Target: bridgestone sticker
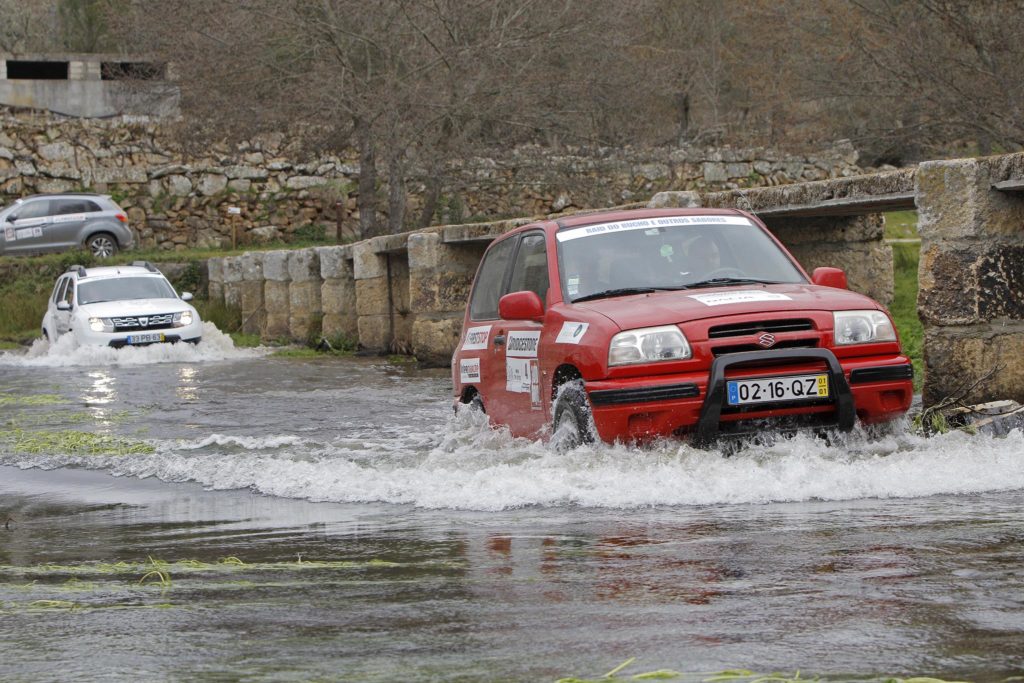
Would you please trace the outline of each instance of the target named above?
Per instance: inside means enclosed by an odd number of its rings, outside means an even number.
[[[34,233],[33,228],[24,228],[16,230],[16,239],[27,239],[32,237]]]
[[[788,295],[758,290],[744,290],[732,292],[689,295],[688,296],[707,306],[713,306],[766,301],[788,301],[793,300]]]
[[[476,383],[480,381],[480,358],[470,358],[468,359],[461,359],[459,364],[460,372],[460,381],[463,383]]]
[[[520,331],[518,332],[509,332],[507,340],[506,353],[506,357],[525,358],[536,358],[539,344],[540,331]]]
[[[462,348],[464,350],[479,350],[487,348],[490,331],[492,326],[488,325],[469,328],[466,333],[465,339]]]
[[[589,323],[577,322],[564,322],[562,327],[556,339],[556,343],[567,344],[579,344],[583,338],[589,326]]]
[[[84,221],[86,218],[85,214],[67,214],[52,217],[52,223],[58,223],[80,221]]]
[[[648,230],[653,228],[695,225],[709,225],[713,224],[730,225],[751,225],[749,220],[741,216],[674,216],[632,220],[590,225],[558,232],[556,236],[559,242],[564,242],[584,237],[637,230]]]

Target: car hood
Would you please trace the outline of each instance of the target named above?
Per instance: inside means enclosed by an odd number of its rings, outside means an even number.
[[[602,314],[625,330],[711,318],[754,313],[765,313],[812,310],[825,311],[864,309],[879,309],[878,303],[868,297],[851,291],[809,284],[790,284],[768,285],[751,284],[747,285],[649,293],[589,301],[572,305]]]
[[[174,313],[191,310],[191,306],[179,299],[173,298],[166,298],[162,299],[144,299],[100,302],[81,305],[78,310],[91,317],[107,317],[131,315],[140,315]]]

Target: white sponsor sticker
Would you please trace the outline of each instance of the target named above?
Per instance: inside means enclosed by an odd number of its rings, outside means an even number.
[[[538,411],[541,407],[540,378],[539,360],[533,358],[530,362],[530,385],[529,390],[531,397],[531,409]]]
[[[718,224],[725,225],[751,225],[749,220],[741,216],[723,215],[719,216],[673,216],[638,219],[584,226],[558,232],[557,239],[562,242],[590,236],[637,230],[648,230],[663,227]]]
[[[536,358],[539,344],[540,331],[515,331],[509,333],[507,338],[506,357],[529,358]]]
[[[5,241],[14,241],[17,239],[15,230],[11,227],[7,227],[4,231]]]
[[[788,301],[792,299],[787,295],[759,290],[744,290],[731,292],[688,295],[689,297],[709,306],[713,306],[743,303],[769,301]]]
[[[480,358],[469,358],[467,359],[461,359],[459,364],[460,374],[460,381],[463,383],[475,383],[480,381]]]
[[[571,344],[579,344],[587,330],[590,323],[576,322],[572,322],[566,321],[563,325],[556,339],[556,343]]]
[[[84,221],[87,215],[79,213],[80,214],[68,214],[55,216],[51,219],[53,223],[60,223],[67,222]]]
[[[529,393],[531,390],[531,359],[525,358],[506,358],[506,390],[511,393]]]
[[[31,228],[16,229],[16,239],[27,239],[33,237],[33,229]]]
[[[478,350],[487,348],[490,331],[492,326],[488,325],[469,328],[466,333],[465,339],[462,348],[464,350]]]
[[[33,237],[41,237],[42,235],[42,228],[40,227],[35,227],[32,229],[32,233]]]

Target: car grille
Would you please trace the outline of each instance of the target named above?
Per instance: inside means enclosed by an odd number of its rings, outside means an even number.
[[[815,348],[819,345],[817,339],[794,339],[790,340],[784,340],[776,343],[769,350],[757,344],[737,344],[712,347],[711,352],[716,357],[727,354],[751,351],[768,351],[777,349],[798,348]]]
[[[738,323],[714,326],[709,329],[708,339],[716,339],[749,335],[766,332],[775,334],[779,333],[805,331],[813,330],[812,321],[807,319],[791,319],[787,320],[773,320],[754,322]]]
[[[174,313],[169,313],[146,316],[137,316],[115,317],[111,318],[113,323],[115,332],[130,331],[142,329],[151,330],[169,328],[173,326]]]

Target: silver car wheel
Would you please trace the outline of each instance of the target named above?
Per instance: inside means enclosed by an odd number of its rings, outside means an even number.
[[[98,258],[107,258],[115,254],[117,250],[116,242],[109,236],[104,234],[100,234],[89,239],[87,245],[93,255]]]

